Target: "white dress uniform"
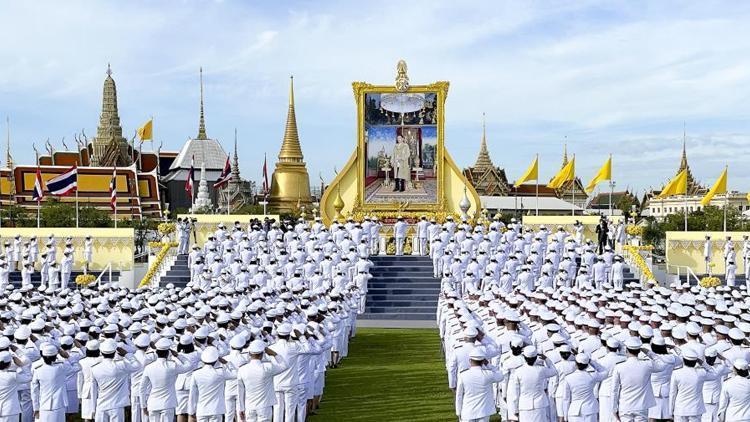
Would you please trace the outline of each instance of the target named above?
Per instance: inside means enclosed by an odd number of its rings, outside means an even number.
[[[745,377],[735,376],[730,378],[725,382],[722,390],[719,408],[719,420],[728,422],[733,421],[741,422],[746,421],[750,421],[750,379]]]
[[[594,391],[596,384],[604,380],[608,375],[607,369],[592,362],[595,372],[590,372],[578,369],[564,378],[563,383],[563,401],[564,417],[567,422],[598,422],[599,405],[596,397]]]
[[[670,408],[676,422],[698,422],[706,411],[703,398],[703,386],[705,381],[718,378],[718,376],[712,367],[704,364],[703,367],[689,367],[685,366],[673,372],[670,387]]]
[[[493,367],[472,366],[459,374],[456,395],[456,413],[462,422],[474,421],[479,422],[489,421],[489,417],[495,413],[495,401],[493,391],[494,384],[503,381],[503,373]]]
[[[0,422],[18,421],[21,413],[18,390],[19,385],[26,383],[31,381],[31,375],[28,371],[24,371],[20,368],[8,368],[0,372]]]
[[[31,394],[34,412],[39,412],[39,422],[60,422],[65,420],[65,414],[68,398],[66,386],[66,379],[70,372],[74,370],[70,365],[60,362],[55,362],[50,365],[43,363],[35,367],[32,372],[31,389]]]
[[[225,394],[225,382],[236,378],[236,372],[231,371],[224,367],[217,367],[207,364],[201,368],[193,372],[189,387],[190,391],[188,408],[191,415],[196,415],[198,422],[221,422],[226,410],[224,392]]]
[[[625,361],[626,357],[615,352],[608,352],[599,362],[600,365],[607,368],[608,376],[600,383],[598,392],[599,394],[599,422],[609,422],[614,420],[612,409],[612,375],[616,365]]]
[[[175,387],[178,374],[189,372],[192,368],[192,363],[185,360],[176,361],[164,358],[159,358],[147,366],[144,370],[141,380],[140,395],[142,404],[148,411],[148,417],[151,422],[170,422],[174,419],[177,402],[176,391]]]
[[[287,370],[288,364],[282,355],[277,355],[271,360],[252,360],[238,370],[237,378],[238,398],[238,408],[240,412],[244,412],[246,422],[270,422],[273,414],[273,406],[277,404],[274,388],[274,377]]]
[[[124,422],[124,408],[130,405],[129,390],[130,374],[138,370],[140,366],[137,360],[131,355],[126,355],[123,360],[105,359],[91,368],[92,388],[97,398],[96,403],[95,422]]]
[[[667,364],[659,360],[640,360],[636,357],[631,356],[625,361],[615,366],[612,378],[612,396],[613,412],[619,412],[619,416],[622,422],[646,422],[649,408],[655,405],[654,395],[650,379],[652,373],[659,372],[667,368]],[[656,356],[651,351],[649,356]]]
[[[533,365],[535,366],[525,365],[516,369],[509,383],[509,415],[512,419],[516,419],[512,416],[518,414],[518,420],[525,422],[546,422],[550,420],[549,412],[550,400],[545,390],[548,384],[549,379],[557,374],[556,370],[549,360],[544,360],[545,366]],[[510,400],[511,396],[514,400]]]
[[[408,224],[402,220],[395,222],[393,229],[394,237],[395,237],[396,249],[395,254],[398,256],[403,255],[404,244],[407,231],[408,227]]]

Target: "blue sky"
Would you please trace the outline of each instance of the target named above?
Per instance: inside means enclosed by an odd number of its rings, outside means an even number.
[[[62,136],[71,146],[73,134],[84,128],[89,136],[95,134],[107,62],[111,63],[117,85],[122,125],[128,137],[153,114],[156,134],[166,149],[175,150],[198,131],[198,67],[203,66],[206,85],[206,118],[208,133],[231,149],[234,128],[238,129],[242,177],[259,180],[264,152],[273,164],[283,135],[290,73],[294,75],[299,133],[312,181],[332,177],[334,167],[341,168],[355,146],[355,113],[351,81],[392,84],[397,59],[406,59],[412,85],[447,79],[451,84],[446,106],[446,146],[461,167],[473,163],[480,145],[482,113],[486,113],[489,148],[495,164],[505,168],[510,180],[517,178],[538,152],[542,177],[548,179],[559,168],[563,140],[567,137],[569,153],[577,155],[578,173],[586,183],[609,153],[613,154],[617,189],[628,187],[641,193],[666,181],[677,169],[685,121],[689,156],[694,175],[705,184],[713,183],[725,164],[730,165],[729,188],[746,192],[750,187],[750,61],[750,2],[519,1],[515,2],[390,1],[386,2],[247,2],[235,1],[21,2],[0,0],[0,116],[10,116],[13,155],[17,162],[32,162],[31,142],[41,145],[48,138],[59,149]]]

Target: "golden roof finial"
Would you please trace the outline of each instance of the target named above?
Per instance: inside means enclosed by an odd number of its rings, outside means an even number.
[[[199,126],[199,130],[198,135],[196,139],[203,140],[207,140],[208,138],[206,132],[204,114],[204,93],[203,80],[202,65],[199,69],[200,77],[200,109]]]
[[[407,91],[409,87],[409,79],[407,75],[407,64],[403,59],[398,61],[397,66],[397,74],[395,82],[395,86],[397,91],[402,93]]]
[[[494,167],[489,154],[486,141],[486,130],[485,113],[483,113],[482,131],[482,135],[479,154],[475,163],[474,167],[478,169],[485,169]]]
[[[288,112],[284,136],[279,156],[279,162],[303,162],[304,158],[301,149],[296,122],[296,118],[294,100],[294,94],[293,77],[291,77],[290,82],[289,99]]]
[[[567,146],[567,135],[565,136],[564,149],[563,161],[562,165],[563,167],[568,163]]]
[[[108,61],[108,65],[106,73],[108,77],[112,77],[111,76],[112,73],[110,64]]]

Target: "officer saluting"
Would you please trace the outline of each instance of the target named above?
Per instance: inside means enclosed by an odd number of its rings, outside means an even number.
[[[13,357],[7,350],[0,352],[0,420],[5,421],[17,421],[21,413],[21,409],[19,401],[18,387],[22,384],[27,383],[31,380],[31,374],[27,371],[21,370],[22,363],[17,357]],[[11,363],[15,363],[17,368],[11,368]]]
[[[488,364],[487,357],[482,347],[476,347],[469,354],[470,367],[459,374],[456,395],[456,413],[462,421],[489,421],[489,417],[495,413],[495,402],[493,392],[494,384],[503,381],[503,373],[496,368]]]
[[[58,352],[57,347],[49,343],[45,343],[41,348],[41,363],[32,370],[31,394],[35,418],[42,422],[60,422],[65,420],[65,414],[67,403],[66,379],[75,369],[66,363],[57,360]]]
[[[191,363],[171,350],[173,342],[167,338],[162,338],[156,342],[156,349],[157,359],[145,368],[141,380],[140,395],[144,413],[151,422],[173,422],[177,401],[175,384],[178,375],[189,371],[193,368]],[[171,353],[177,357],[178,361],[168,359]]]

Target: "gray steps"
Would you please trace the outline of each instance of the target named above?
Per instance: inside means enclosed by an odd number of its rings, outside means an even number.
[[[434,321],[440,287],[440,280],[433,277],[433,269],[432,262],[429,257],[409,256],[375,256],[370,258],[375,265],[371,268],[370,272],[373,277],[368,284],[367,305],[365,311],[359,318],[374,320],[393,320]]]

